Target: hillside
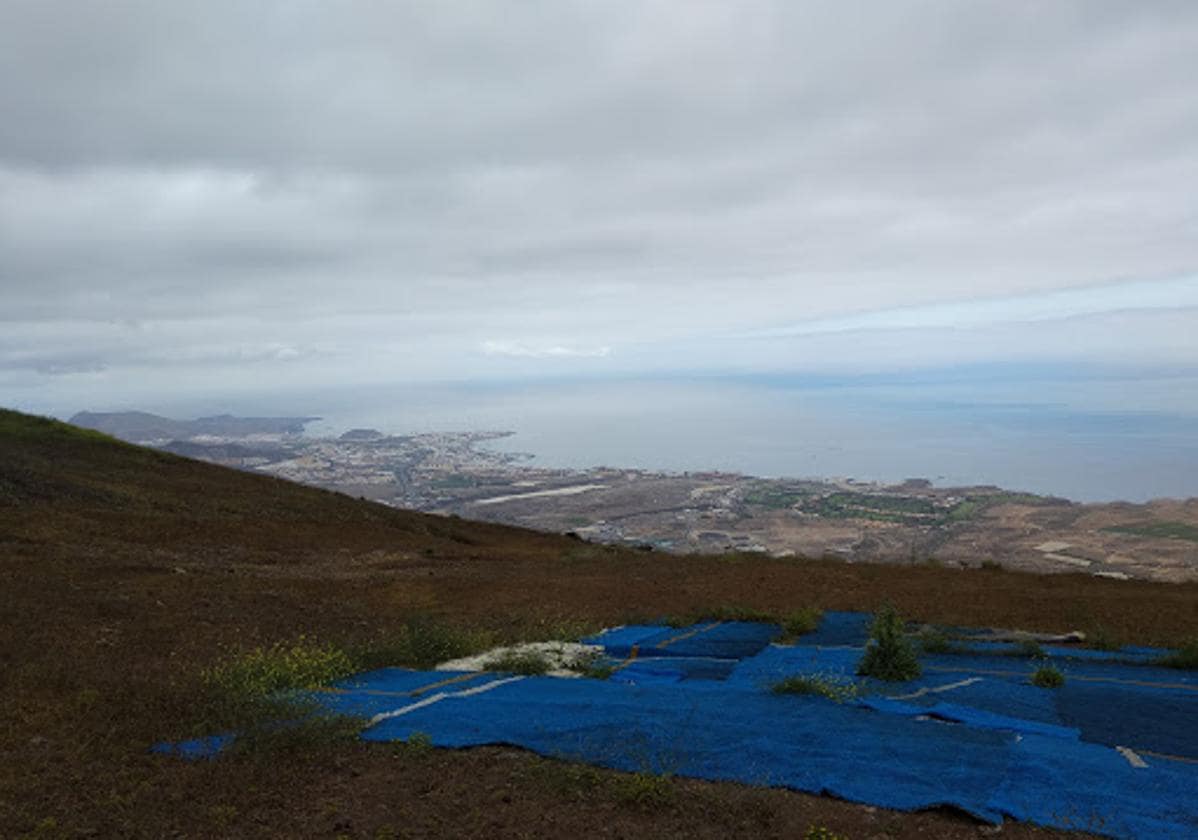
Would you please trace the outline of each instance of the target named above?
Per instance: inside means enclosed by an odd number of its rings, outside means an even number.
[[[801,834],[810,824],[826,824],[853,837],[970,836],[979,829],[949,813],[903,815],[787,792],[675,780],[661,796],[630,796],[608,777],[503,749],[417,753],[348,741],[192,764],[148,754],[155,739],[188,735],[204,717],[201,671],[235,652],[304,636],[347,647],[377,644],[421,619],[510,639],[729,605],[775,611],[800,606],[870,610],[887,600],[914,619],[1056,631],[1100,629],[1127,642],[1171,645],[1198,633],[1198,586],[915,566],[881,566],[745,556],[679,557],[606,547],[517,528],[404,512],[345,496],[133,446],[61,423],[0,410],[0,572],[4,589],[0,665],[4,677],[0,745],[0,836],[351,836],[589,836],[768,836]],[[1027,826],[1006,826],[1004,836],[1050,836]]]

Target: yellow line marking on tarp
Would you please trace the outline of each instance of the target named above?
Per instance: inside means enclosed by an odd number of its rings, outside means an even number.
[[[447,685],[472,680],[489,673],[480,671],[457,675],[418,688],[401,691],[378,689],[354,688],[320,687],[313,690],[320,693],[341,694],[359,694],[369,696],[400,697],[409,697],[416,696]]]
[[[670,638],[655,646],[659,648],[664,648],[676,642],[684,640],[709,631],[723,623],[722,621],[717,621],[702,627],[698,627]]]
[[[1176,689],[1198,693],[1198,685],[1171,683],[1161,683],[1138,680],[1131,680],[1109,677],[1086,676],[1066,674],[1067,679],[1085,682],[1110,683],[1155,688]],[[947,673],[979,674],[994,676],[1005,676],[1030,677],[1032,672],[992,670],[964,668],[953,668],[937,666],[926,666],[926,670]]]
[[[1169,754],[1160,753],[1142,749],[1136,750],[1140,755],[1193,764],[1198,764],[1198,758],[1177,756]]]
[[[622,669],[628,666],[637,659],[639,652],[639,645],[635,644],[631,647],[629,656],[619,664],[612,669],[613,673]]]
[[[690,630],[672,637],[653,647],[662,648],[674,643],[708,631],[720,625],[721,621],[716,622]],[[621,670],[632,664],[639,657],[639,644],[635,644],[631,647],[629,656],[612,669],[613,673]]]
[[[482,676],[485,672],[470,672],[472,673],[461,674],[414,689],[409,692],[410,695],[416,696],[444,686],[472,680]]]

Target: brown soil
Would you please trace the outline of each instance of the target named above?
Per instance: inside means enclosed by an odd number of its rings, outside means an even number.
[[[1085,575],[1039,575],[741,557],[680,557],[596,547],[552,535],[394,511],[337,495],[39,426],[31,430],[0,414],[0,836],[196,837],[241,836],[389,837],[476,836],[730,837],[799,836],[811,825],[824,825],[851,838],[976,836],[992,831],[952,813],[901,814],[791,792],[679,780],[639,792],[635,777],[592,772],[507,749],[423,751],[353,742],[187,763],[146,753],[153,740],[185,734],[195,717],[199,671],[236,649],[305,635],[346,644],[374,639],[418,614],[519,636],[568,618],[603,624],[724,605],[785,609],[801,606],[869,610],[888,600],[913,619],[1053,631],[1098,628],[1127,641],[1168,645],[1198,633],[1198,586],[1106,581]],[[1007,825],[1003,837],[1052,836],[1029,826]]]

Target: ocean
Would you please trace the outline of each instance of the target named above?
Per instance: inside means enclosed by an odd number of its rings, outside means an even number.
[[[236,413],[313,413],[324,418],[310,427],[311,433],[334,434],[355,427],[371,427],[394,434],[433,431],[500,430],[515,434],[490,444],[502,450],[530,454],[537,465],[576,468],[611,466],[666,471],[722,470],[769,477],[846,477],[891,483],[920,476],[942,486],[986,484],[1083,501],[1143,501],[1154,498],[1198,496],[1198,381],[1184,377],[988,377],[984,371],[926,380],[874,378],[845,381],[780,377],[681,377],[619,380],[425,385],[272,397],[270,404],[235,405]]]

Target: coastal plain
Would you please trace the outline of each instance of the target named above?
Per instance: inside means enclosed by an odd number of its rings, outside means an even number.
[[[988,564],[1040,573],[1079,572],[1116,580],[1138,579],[1171,582],[1198,580],[1198,499],[1086,504],[991,486],[939,487],[919,478],[891,485],[845,478],[764,478],[725,472],[664,473],[616,466],[564,469],[541,466],[530,456],[500,448],[510,432],[478,431],[390,435],[371,429],[355,429],[335,437],[308,436],[302,430],[313,418],[206,418],[196,421],[176,421],[135,413],[75,415],[73,422],[128,440],[222,465],[267,474],[407,509],[570,534],[588,542],[678,553],[756,553],[779,557],[835,558],[851,562],[924,563],[958,568]]]

